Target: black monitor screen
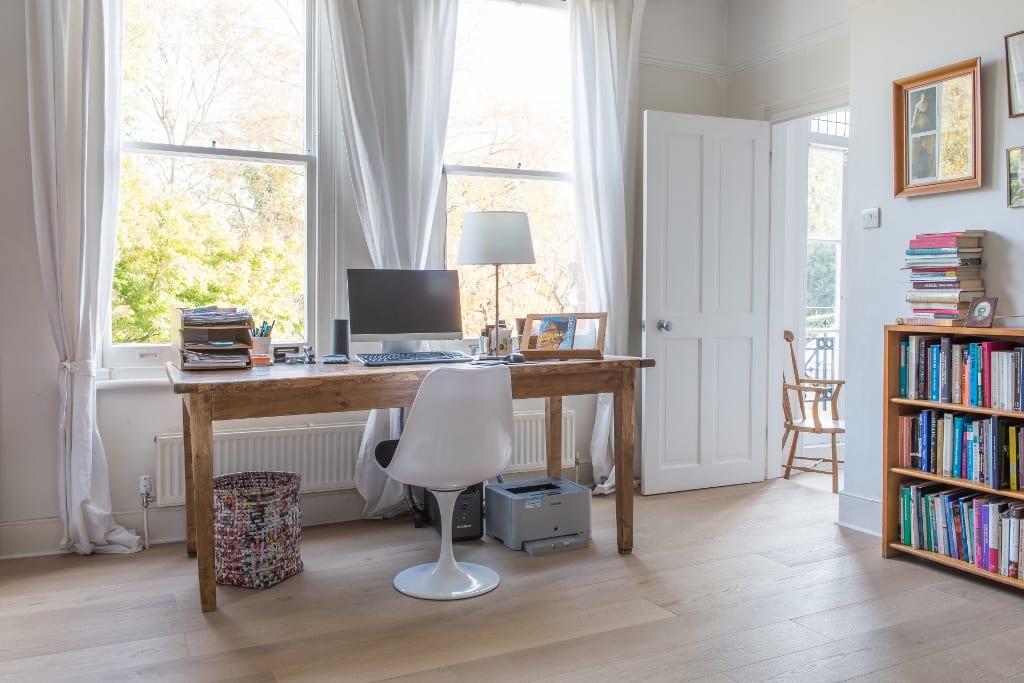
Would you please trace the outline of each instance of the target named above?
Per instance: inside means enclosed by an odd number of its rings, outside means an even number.
[[[347,273],[350,321],[352,338],[357,341],[379,340],[462,339],[462,325],[458,272],[454,270],[349,269]]]

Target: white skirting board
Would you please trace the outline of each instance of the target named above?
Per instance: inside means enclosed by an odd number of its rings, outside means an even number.
[[[242,471],[291,471],[300,473],[302,493],[353,489],[356,460],[365,422],[271,427],[273,428],[216,431],[214,435],[214,474]],[[156,462],[155,471],[156,503],[158,507],[183,505],[185,495],[182,433],[155,435]],[[515,413],[515,438],[511,462],[506,471],[510,473],[546,469],[546,445],[543,410]],[[575,412],[564,410],[562,422],[562,468],[571,468],[575,462]]]

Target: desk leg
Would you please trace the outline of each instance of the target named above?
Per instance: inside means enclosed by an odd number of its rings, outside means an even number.
[[[196,549],[195,504],[194,497],[193,466],[190,417],[187,396],[183,396],[182,403],[183,436],[184,458],[185,490],[186,524],[186,550],[189,557],[196,557]]]
[[[633,478],[635,441],[634,437],[635,421],[635,379],[633,370],[623,372],[619,383],[619,387],[614,396],[614,439],[616,482],[617,543],[620,554],[631,554],[633,543]]]
[[[545,402],[545,422],[547,465],[547,477],[561,477],[562,413],[562,397],[546,397]]]
[[[193,498],[200,596],[202,611],[207,612],[216,610],[216,590],[214,556],[213,480],[212,452],[213,448],[212,411],[212,398],[209,394],[197,393],[191,397],[190,404],[193,480],[194,494]]]

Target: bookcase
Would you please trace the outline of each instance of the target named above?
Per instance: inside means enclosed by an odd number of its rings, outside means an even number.
[[[970,355],[984,344],[987,350],[1024,348],[1024,329],[945,327],[892,325],[885,327],[884,356],[882,551],[884,557],[908,554],[1024,590],[1024,581],[1005,573],[1006,565],[991,570],[992,560],[979,562],[978,557],[993,557],[988,542],[983,549],[978,539],[988,539],[987,532],[979,533],[973,516],[991,503],[1009,510],[1007,526],[1018,530],[1015,542],[1001,551],[1008,556],[1014,547],[1019,558],[1024,520],[1013,521],[1014,508],[1024,508],[1024,491],[1010,489],[1010,435],[1024,436],[1024,413],[1021,409],[1024,369],[1024,351],[1014,352],[1016,359],[997,362],[986,356],[987,369]],[[963,439],[962,432],[974,436],[974,424],[992,425],[987,437],[993,455],[986,459],[984,448]],[[938,420],[940,433],[950,419],[943,444],[937,446],[936,430],[932,429],[930,446],[917,440],[930,424]],[[907,356],[912,339],[920,349],[938,346],[941,354],[926,353],[923,367]],[[1012,486],[1023,490],[1020,442],[1012,445],[1016,474]],[[994,377],[998,387],[1011,384],[999,399],[984,400],[982,378],[991,391]],[[913,371],[925,383],[920,394],[909,387]],[[957,422],[963,431],[950,438]],[[998,506],[991,514],[999,521]],[[933,393],[931,382],[940,382]],[[973,534],[964,530],[970,523]],[[917,543],[923,533],[926,542]],[[915,444],[919,451],[914,459]]]

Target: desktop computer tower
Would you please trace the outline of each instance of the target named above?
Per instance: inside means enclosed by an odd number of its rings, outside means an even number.
[[[457,498],[453,515],[452,540],[457,541],[475,540],[482,538],[484,521],[483,514],[483,483],[473,485],[464,490]],[[433,494],[425,490],[423,498],[426,516],[437,531],[441,532],[440,516],[437,502]]]

